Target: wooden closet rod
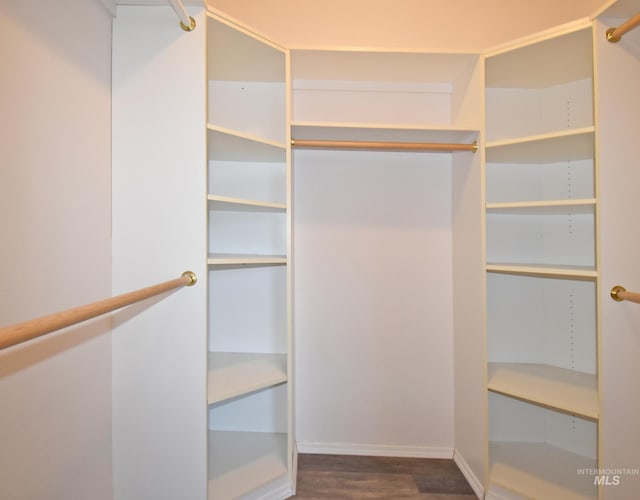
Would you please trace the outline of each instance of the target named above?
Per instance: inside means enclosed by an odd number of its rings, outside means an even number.
[[[637,303],[640,303],[640,293],[632,292],[627,291],[623,286],[617,285],[612,288],[610,293],[612,298],[617,301],[622,301],[626,300]]]
[[[331,149],[343,150],[348,149],[356,149],[390,151],[470,151],[475,153],[478,148],[477,140],[470,144],[448,143],[419,143],[397,142],[379,142],[357,141],[318,140],[302,139],[291,139],[291,147],[300,148]]]
[[[619,41],[625,33],[631,30],[640,25],[640,13],[638,13],[617,28],[609,28],[606,32],[606,37],[609,42],[615,43]]]
[[[99,301],[9,326],[0,328],[0,350],[81,322],[121,308],[182,286],[193,286],[198,279],[192,271],[185,271],[179,278]]]
[[[180,27],[185,31],[193,31],[196,26],[196,22],[193,17],[189,16],[181,0],[168,0],[169,3],[178,17],[180,21]]]

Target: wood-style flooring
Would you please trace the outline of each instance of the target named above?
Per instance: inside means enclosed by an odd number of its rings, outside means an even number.
[[[453,460],[442,459],[405,458],[306,454],[300,454],[298,458],[297,493],[293,498],[302,499],[401,499],[458,500],[469,500],[476,499],[475,494]]]

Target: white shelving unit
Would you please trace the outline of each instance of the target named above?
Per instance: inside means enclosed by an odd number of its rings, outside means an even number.
[[[528,498],[598,498],[598,489],[591,476],[579,475],[576,470],[595,467],[598,462],[598,433],[599,405],[597,351],[597,236],[596,232],[597,190],[596,186],[592,25],[585,24],[486,55],[485,64],[486,139],[486,229],[488,398],[489,406],[489,494],[498,494],[503,490]]]
[[[209,435],[209,499],[286,498],[292,494],[295,479],[292,425],[290,286],[290,173],[288,155],[288,52],[231,20],[210,12],[207,19],[208,55],[208,196],[209,335],[208,374]]]

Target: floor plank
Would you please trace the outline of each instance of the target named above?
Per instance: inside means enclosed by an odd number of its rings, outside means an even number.
[[[315,499],[391,499],[396,498],[434,500],[471,500],[476,498],[475,494],[453,460],[412,458],[378,457],[316,454],[299,454],[298,459],[298,470],[297,493],[294,498],[310,500]]]

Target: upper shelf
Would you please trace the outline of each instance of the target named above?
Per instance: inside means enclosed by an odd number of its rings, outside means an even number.
[[[377,126],[369,124],[343,123],[333,123],[293,122],[292,127],[292,138],[297,139],[339,140],[350,141],[365,141],[435,143],[471,143],[478,138],[478,131],[468,130],[458,130],[451,128],[432,128],[409,126],[390,127],[382,125]]]
[[[245,254],[232,254],[210,253],[208,257],[207,264],[213,266],[259,266],[282,265],[287,264],[287,257],[284,255],[267,255]]]
[[[592,77],[593,73],[593,62],[592,33],[591,28],[587,27],[565,34],[513,49],[509,48],[487,56],[485,68],[485,86],[491,88],[542,88]]]
[[[560,200],[538,201],[512,202],[504,202],[486,203],[486,209],[487,214],[532,215],[544,215],[593,214],[595,210],[596,201],[593,197],[589,199],[574,199]]]
[[[589,280],[595,280],[598,274],[594,267],[582,266],[555,266],[543,264],[514,264],[492,263],[487,263],[486,270],[488,272],[526,276],[531,276],[566,279]]]
[[[596,129],[592,126],[576,129],[572,129],[537,135],[497,141],[486,143],[486,163],[550,163],[562,161],[574,161],[594,158],[594,134]]]
[[[210,160],[237,161],[282,162],[286,160],[286,144],[280,142],[267,139],[250,134],[216,125],[209,124],[207,128],[208,130],[208,148]]]

